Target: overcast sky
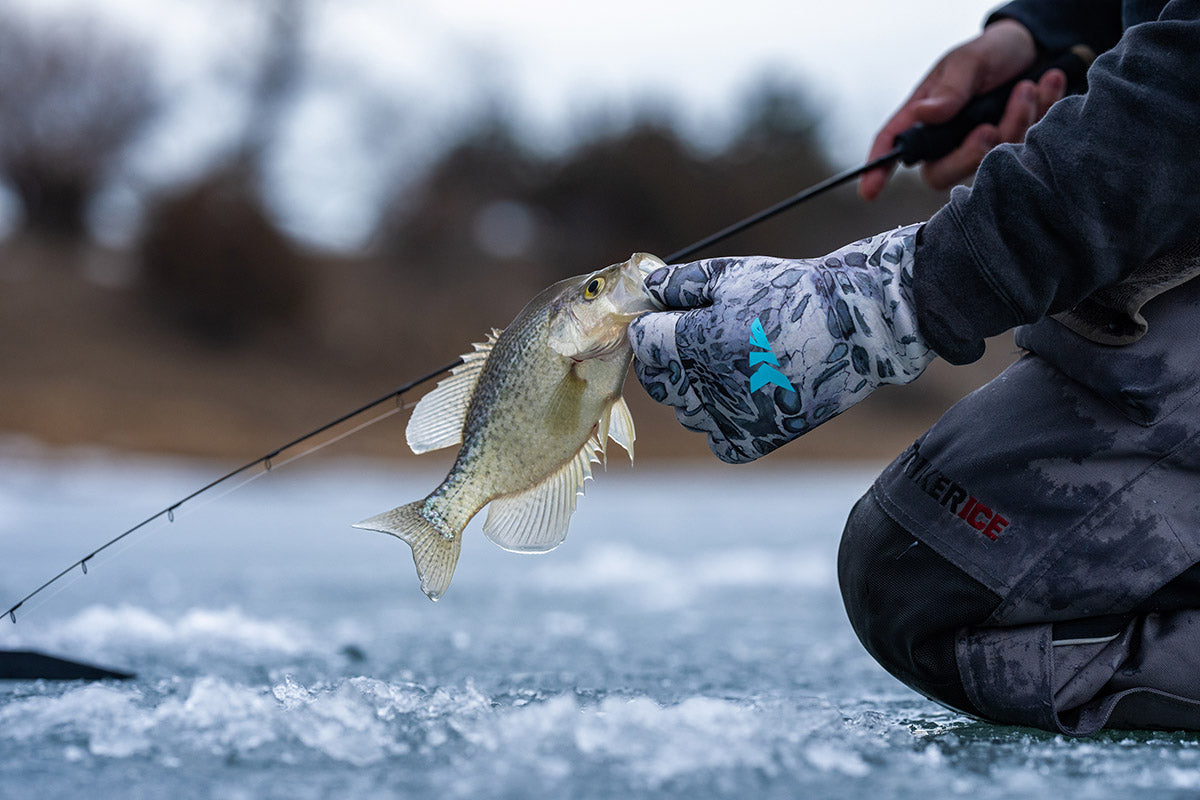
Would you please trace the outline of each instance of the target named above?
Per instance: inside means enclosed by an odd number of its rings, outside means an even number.
[[[599,106],[616,114],[652,102],[664,105],[701,141],[717,142],[728,131],[734,99],[765,74],[806,83],[827,120],[827,137],[834,157],[847,165],[864,154],[875,131],[942,51],[976,32],[993,3],[974,0],[910,0],[904,3],[863,0],[820,1],[740,0],[733,2],[624,0],[584,3],[555,0],[312,0],[309,53],[338,83],[313,91],[299,108],[278,166],[277,201],[292,227],[326,243],[353,246],[369,225],[361,209],[383,191],[378,163],[418,157],[420,148],[472,104],[501,93],[531,135],[551,148],[572,136]],[[111,19],[132,31],[159,60],[159,78],[167,90],[186,99],[147,155],[146,174],[174,175],[194,168],[236,125],[241,112],[227,90],[245,64],[238,59],[257,39],[249,0],[10,0],[41,15],[84,12]],[[376,164],[364,157],[362,143],[347,139],[358,93],[389,97],[422,114],[398,117],[394,136],[379,136],[366,148],[379,154]]]

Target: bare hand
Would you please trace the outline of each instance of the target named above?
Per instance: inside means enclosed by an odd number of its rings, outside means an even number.
[[[881,130],[874,141],[868,158],[873,159],[891,151],[896,136],[917,123],[936,124],[950,120],[974,97],[1001,85],[1032,66],[1037,55],[1034,40],[1026,28],[1014,20],[1004,19],[990,25],[977,37],[949,51],[934,67]],[[1061,70],[1054,69],[1046,72],[1036,84],[1032,81],[1021,81],[1013,89],[1000,122],[995,125],[983,124],[975,128],[958,148],[942,158],[922,165],[921,172],[924,181],[934,189],[946,189],[973,174],[987,152],[1002,142],[1022,142],[1026,133],[1066,91],[1066,76]],[[871,200],[878,196],[890,176],[891,168],[882,167],[864,174],[858,187],[862,199]]]

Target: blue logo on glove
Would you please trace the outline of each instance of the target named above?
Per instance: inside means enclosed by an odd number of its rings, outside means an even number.
[[[760,319],[756,318],[751,325],[751,335],[749,341],[753,346],[760,348],[766,352],[751,350],[749,357],[749,364],[752,368],[756,365],[761,365],[751,376],[750,388],[751,394],[767,384],[773,384],[792,392],[796,391],[789,379],[778,369],[779,361],[772,351]]]

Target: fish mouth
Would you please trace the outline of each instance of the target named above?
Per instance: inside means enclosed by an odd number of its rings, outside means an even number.
[[[667,266],[665,262],[656,256],[646,253],[636,253],[631,258],[634,267],[633,274],[626,273],[624,277],[631,283],[635,284],[635,288],[626,290],[627,296],[642,300],[647,306],[637,313],[630,315],[628,321],[632,320],[643,313],[650,311],[661,311],[667,308],[648,292],[645,286],[645,282],[651,275]]]
[[[645,280],[658,269],[665,267],[664,262],[654,256],[643,253],[636,253],[619,273],[619,281],[613,291],[612,301],[614,306],[622,311],[615,313],[624,325],[646,312],[664,309],[657,301],[646,289]]]
[[[645,277],[666,266],[659,258],[645,253],[635,253],[627,262],[601,270],[608,276],[609,288],[601,297],[581,301],[566,293],[556,308],[557,318],[552,324],[547,343],[551,349],[574,363],[605,357],[617,353],[628,347],[627,326],[644,313],[662,309],[645,287]]]

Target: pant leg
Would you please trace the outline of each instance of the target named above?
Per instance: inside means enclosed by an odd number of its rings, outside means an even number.
[[[1194,566],[1128,613],[1052,623],[996,628],[987,624],[1002,599],[911,535],[884,513],[872,491],[865,494],[851,511],[839,549],[838,576],[848,617],[863,646],[890,674],[926,697],[961,713],[997,722],[1032,725],[1057,732],[1084,734],[1103,728],[1200,730],[1200,610],[1193,608],[1200,599],[1200,565]]]
[[[977,702],[979,715],[998,722],[1027,725],[1073,735],[1089,735],[1105,727],[1127,729],[1200,730],[1200,611],[1192,609],[1164,615],[1152,614],[1128,619],[1111,633],[1079,637],[1071,630],[1072,624],[1037,624],[1007,628],[980,627],[961,631],[957,641],[959,664],[967,695]]]
[[[961,712],[976,716],[980,714],[966,694],[956,663],[956,637],[960,628],[985,621],[1000,602],[1000,597],[916,539],[885,514],[870,491],[852,509],[838,551],[838,576],[847,615],[864,648],[893,676],[930,699]]]
[[[872,491],[889,521],[998,598],[989,614],[955,619],[954,654],[966,705],[955,706],[997,722],[1028,725],[1070,734],[1088,734],[1104,726],[1200,729],[1200,592],[1172,592],[1200,560],[1200,341],[1200,283],[1192,282],[1146,306],[1150,332],[1134,346],[1109,349],[1085,342],[1051,321],[1040,323],[1017,340],[1033,350],[997,379],[961,402],[882,474]],[[942,674],[911,675],[908,645],[881,647],[883,624],[873,616],[892,615],[915,636],[925,634],[912,621],[940,611],[953,617],[946,598],[930,591],[924,610],[898,613],[882,603],[861,603],[858,592],[887,592],[857,543],[867,539],[848,532],[843,547],[864,566],[841,570],[848,612],[869,650],[896,675],[927,695]],[[850,522],[865,524],[858,507]]]

